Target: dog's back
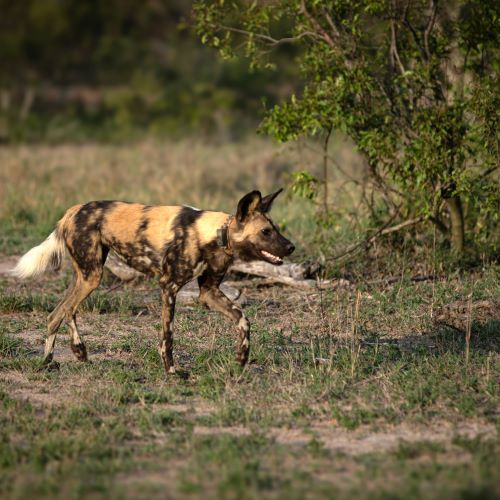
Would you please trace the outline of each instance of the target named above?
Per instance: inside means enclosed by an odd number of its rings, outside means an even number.
[[[179,253],[178,257],[194,262],[198,259],[200,247],[216,237],[216,230],[229,215],[222,212],[204,211],[185,206],[154,206],[116,201],[96,201],[70,208],[58,225],[58,230],[63,238],[68,249],[72,255],[80,252],[80,261],[86,261],[84,253],[93,254],[91,249],[100,245],[113,250],[132,267],[147,274],[158,274],[161,270],[162,258],[171,246]]]

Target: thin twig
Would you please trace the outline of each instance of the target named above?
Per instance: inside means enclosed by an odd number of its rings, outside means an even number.
[[[325,138],[323,149],[323,177],[324,187],[323,185],[324,191],[324,210],[325,216],[328,212],[328,150],[329,142],[333,127],[330,127]]]
[[[229,26],[223,25],[218,26],[224,30],[244,35],[248,37],[252,36],[260,39],[270,44],[271,46],[275,46],[287,43],[293,43],[307,36],[316,37],[316,33],[308,31],[303,32],[296,36],[292,37],[286,37],[278,39],[271,36],[260,33],[251,32],[246,30]]]
[[[410,0],[408,0],[408,1],[404,10],[403,19],[403,24],[408,27],[408,28],[412,34],[414,41],[416,45],[419,50],[421,57],[422,60],[425,60],[425,52],[421,44],[421,42],[417,33],[415,29],[410,22],[408,16],[408,12],[409,8]]]
[[[321,34],[321,36],[327,43],[331,48],[335,48],[336,46],[335,42],[330,36],[327,31],[323,29],[319,22],[309,13],[306,7],[304,0],[302,0],[300,5],[300,9],[304,16],[310,21],[316,31]]]
[[[468,301],[468,310],[467,317],[466,332],[465,341],[466,345],[465,350],[465,362],[466,368],[468,367],[470,351],[470,339],[471,335],[472,315],[472,301],[473,291],[471,290]]]
[[[390,285],[401,281],[401,276],[390,277],[378,280],[369,281],[365,284],[372,285],[379,285],[383,284]],[[414,282],[421,282],[430,281],[435,282],[442,278],[436,275],[432,274],[431,275],[415,276],[408,278],[409,281]]]
[[[323,10],[325,17],[327,20],[327,21],[331,28],[332,32],[333,33],[335,37],[340,38],[340,33],[338,29],[335,25],[332,18],[328,12]]]
[[[396,61],[399,68],[400,73],[403,74],[405,73],[405,69],[400,58],[397,46],[397,39],[395,21],[396,20],[392,19],[390,24],[391,28],[391,45],[390,49],[391,59],[392,64],[394,67],[394,60]]]
[[[429,45],[429,37],[435,23],[437,13],[437,9],[438,1],[436,0],[431,0],[430,3],[432,10],[429,20],[424,32],[424,47],[427,58],[427,60],[431,60],[431,55]]]
[[[484,178],[491,174],[492,173],[500,168],[500,165],[496,165],[492,167],[491,167],[481,174],[480,178]]]
[[[359,312],[361,297],[361,292],[358,290],[357,292],[353,322],[352,326],[351,349],[351,378],[354,378],[354,375],[356,368],[357,361],[359,356],[360,348],[360,343],[358,337],[358,332]]]
[[[430,216],[429,219],[441,233],[445,236],[449,234],[449,229],[445,224],[444,222],[440,220],[437,216]]]
[[[106,294],[111,292],[117,289],[122,287],[126,284],[132,281],[133,280],[128,280],[130,281],[121,281],[114,285],[104,291]]]
[[[337,260],[347,255],[352,253],[361,248],[373,244],[378,237],[396,232],[402,229],[410,226],[415,225],[424,220],[424,216],[422,215],[413,219],[408,220],[394,226],[388,227],[386,226],[393,221],[397,214],[395,214],[389,221],[386,225],[379,229],[376,233],[362,241],[352,245],[345,250],[341,254],[327,258],[328,261]]]
[[[330,155],[326,152],[326,156],[328,160],[328,161],[332,162],[335,166],[340,172],[343,175],[347,178],[354,181],[356,179],[353,177],[344,170],[336,160],[335,158]],[[308,143],[304,141],[303,146],[304,148],[309,150],[317,154],[321,154],[321,152],[316,148],[312,146]],[[323,150],[323,158],[325,154]]]

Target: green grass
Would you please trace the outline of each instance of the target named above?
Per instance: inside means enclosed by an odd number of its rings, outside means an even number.
[[[141,498],[164,497],[166,491],[175,497],[187,494],[220,498],[256,498],[260,497],[301,498],[306,494],[319,498],[419,498],[423,496],[431,498],[494,498],[498,493],[498,457],[491,442],[466,447],[469,460],[446,463],[451,451],[445,445],[425,442],[411,444],[403,443],[392,453],[374,453],[351,456],[320,450],[313,440],[301,450],[274,443],[259,430],[245,436],[221,435],[198,436],[186,416],[160,411],[152,418],[147,410],[118,408],[104,413],[101,409],[77,408],[47,412],[42,419],[29,405],[16,403],[2,393],[0,465],[3,472],[0,481],[0,491],[5,498],[22,498],[26,496],[47,497],[66,495],[81,497]],[[353,477],[345,478],[348,471]]]
[[[189,376],[165,378],[157,352],[158,311],[154,307],[158,292],[139,292],[126,289],[99,293],[85,307],[80,319],[91,362],[62,361],[59,371],[40,370],[41,339],[45,330],[45,316],[67,283],[66,275],[46,284],[46,294],[37,289],[16,291],[5,281],[0,298],[0,496],[10,498],[69,496],[76,498],[163,498],[167,490],[172,497],[251,498],[333,498],[494,498],[498,493],[498,439],[490,433],[497,423],[499,393],[498,322],[494,319],[473,323],[469,360],[466,366],[464,335],[452,329],[432,326],[426,313],[433,299],[436,307],[458,297],[472,285],[464,279],[433,284],[403,282],[402,286],[366,290],[356,318],[351,291],[327,292],[309,301],[282,294],[281,308],[266,309],[262,301],[252,300],[245,310],[252,323],[252,363],[243,371],[235,364],[232,327],[219,316],[198,306],[177,308],[175,335],[175,355],[179,370]],[[355,449],[366,435],[418,428],[423,438],[414,442],[408,432],[388,450],[361,449],[354,453],[335,449],[336,435],[350,436]],[[474,294],[476,299],[497,298],[496,270],[485,271]],[[489,428],[488,436],[459,434],[462,424]],[[442,425],[456,429],[444,439],[425,429],[440,429]],[[58,336],[58,345],[67,345],[64,332]],[[24,332],[37,331],[38,343]],[[291,432],[290,442],[276,437]],[[401,332],[411,324],[409,335]],[[149,313],[137,316],[138,308]]]
[[[466,364],[464,333],[433,321],[441,307],[472,295],[474,301],[500,301],[500,269],[492,264],[464,272],[451,272],[426,235],[422,245],[400,234],[392,238],[399,251],[386,255],[380,246],[348,263],[328,263],[325,276],[349,278],[352,286],[307,292],[288,289],[247,287],[245,312],[252,324],[251,362],[243,371],[235,362],[235,329],[219,315],[197,306],[177,306],[174,333],[174,357],[180,375],[166,378],[158,356],[159,294],[153,281],[111,290],[116,284],[106,275],[102,286],[82,304],[78,320],[91,360],[82,365],[71,358],[65,326],[57,337],[58,370],[43,370],[40,363],[47,315],[58,302],[72,278],[66,272],[23,283],[7,278],[0,280],[0,497],[5,498],[272,498],[402,498],[499,498],[498,428],[500,316],[472,317],[470,355]],[[141,144],[125,147],[91,145],[0,149],[0,174],[13,181],[0,185],[0,253],[22,253],[45,238],[67,206],[83,201],[114,198],[154,203],[182,203],[232,211],[240,194],[257,186],[266,192],[278,187],[299,164],[319,165],[313,157],[275,156],[276,148],[263,141],[217,147],[194,141],[182,141],[176,145]],[[351,213],[358,192],[344,190],[327,225],[320,225],[312,204],[283,195],[272,214],[288,230],[297,244],[297,261],[322,252],[336,253],[357,238],[353,227],[369,228],[367,215]],[[427,273],[446,277],[437,281],[414,282],[409,278]],[[390,275],[401,279],[389,285],[380,280]]]
[[[25,292],[27,293],[8,293],[0,295],[0,312],[4,313],[25,312],[43,312],[47,313],[53,310],[61,298],[63,294]],[[133,306],[131,297],[129,293],[121,293],[109,294],[106,292],[96,291],[81,304],[80,311],[85,312],[92,312],[102,314],[114,312],[127,312],[131,310]]]

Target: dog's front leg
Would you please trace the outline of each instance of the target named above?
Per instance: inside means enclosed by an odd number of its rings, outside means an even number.
[[[175,373],[175,369],[173,365],[173,331],[172,329],[174,317],[176,297],[179,288],[176,284],[166,280],[160,279],[162,303],[162,327],[160,337],[159,352],[167,374],[171,373]]]
[[[208,306],[209,308],[220,312],[230,319],[236,322],[238,326],[237,360],[242,367],[247,363],[250,349],[250,324],[240,308],[229,299],[226,296],[218,287],[221,280],[203,274],[198,280],[200,287],[200,301]]]

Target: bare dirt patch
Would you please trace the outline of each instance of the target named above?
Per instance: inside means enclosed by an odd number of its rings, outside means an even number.
[[[384,430],[378,431],[368,428],[349,431],[332,427],[326,424],[312,426],[311,430],[318,440],[326,449],[351,455],[387,452],[396,449],[403,443],[413,443],[424,442],[449,444],[457,436],[473,439],[479,437],[486,439],[496,439],[497,433],[494,425],[486,422],[474,420],[469,421],[465,420],[455,425],[445,421],[434,421],[426,425],[409,425],[405,423],[395,426],[388,427]],[[287,442],[286,434],[281,440]],[[275,439],[280,440],[279,433]]]
[[[12,270],[15,266],[20,256],[16,256],[12,255],[14,256],[0,256],[0,275],[3,275],[8,276]]]
[[[76,394],[83,381],[72,381],[63,385],[49,380],[34,380],[21,371],[11,370],[2,372],[2,386],[8,389],[9,396],[14,399],[29,403],[36,409],[40,410],[55,407],[72,405],[76,403],[78,399]]]

